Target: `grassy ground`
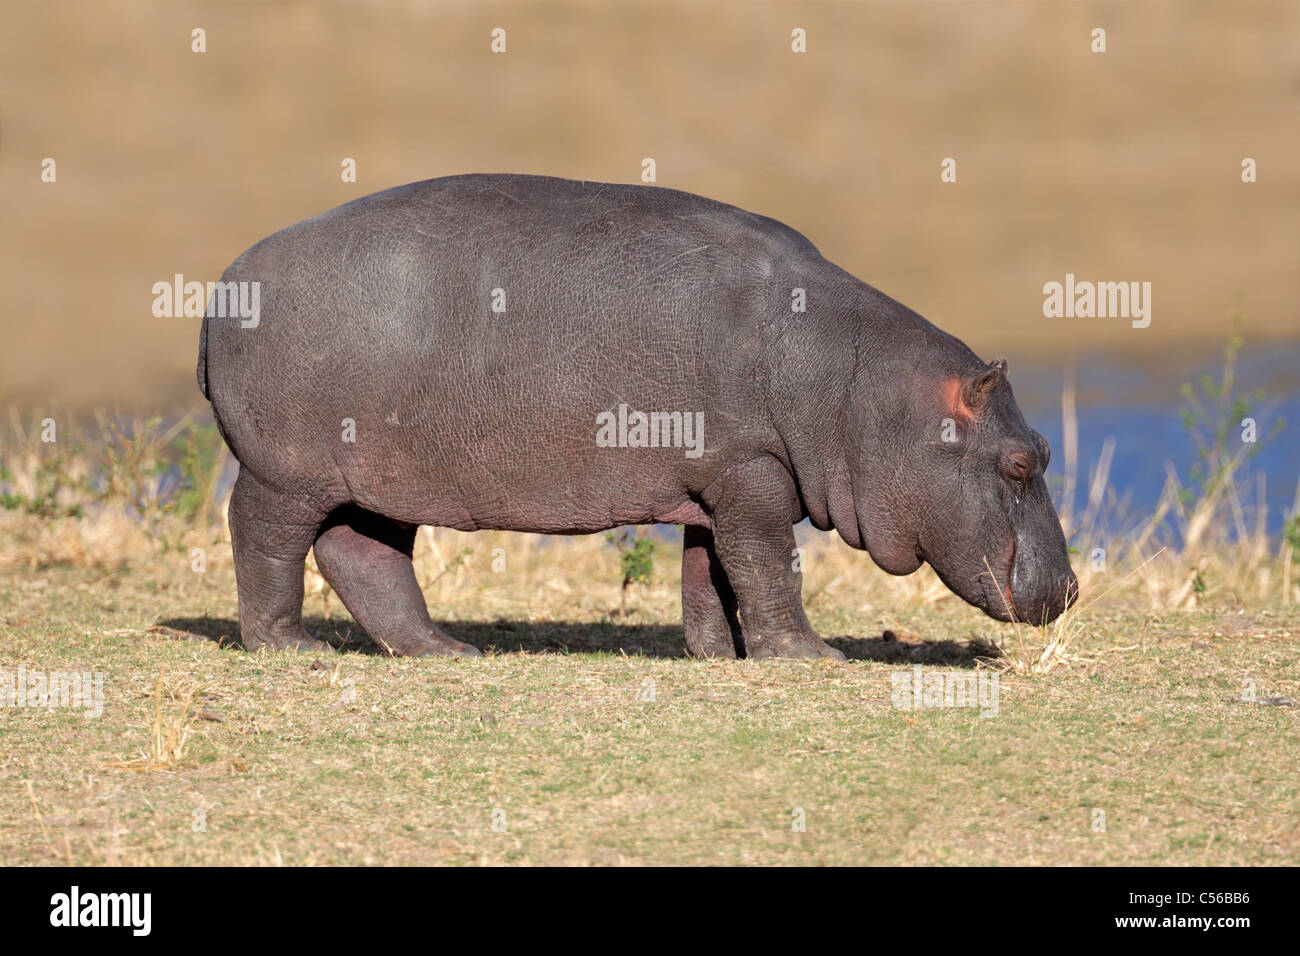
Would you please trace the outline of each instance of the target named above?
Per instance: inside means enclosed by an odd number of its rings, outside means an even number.
[[[0,669],[96,670],[105,673],[104,714],[91,720],[75,709],[0,709],[0,857],[22,864],[627,863],[869,863],[1243,864],[1300,862],[1299,709],[1275,698],[1300,698],[1300,614],[1295,605],[1259,603],[1214,587],[1194,609],[1153,612],[1129,591],[1104,599],[1072,620],[1069,649],[1046,674],[1021,667],[1051,635],[998,625],[920,580],[889,581],[840,544],[811,550],[805,591],[815,626],[853,659],[846,663],[700,662],[683,658],[672,547],[661,547],[653,582],[632,592],[627,618],[618,618],[617,553],[596,538],[545,544],[508,534],[487,538],[422,537],[419,553],[426,594],[452,634],[489,652],[479,660],[394,660],[375,655],[346,614],[309,573],[308,629],[347,648],[332,656],[249,654],[228,645],[237,636],[235,590],[227,552],[216,546],[202,575],[177,553],[129,564],[8,564],[0,581]],[[919,662],[927,674],[998,673],[997,716],[956,708],[905,710],[891,705],[891,677]],[[507,571],[491,571],[492,546],[502,545]],[[998,641],[1008,657],[978,660]],[[1255,702],[1241,700],[1250,680]]]

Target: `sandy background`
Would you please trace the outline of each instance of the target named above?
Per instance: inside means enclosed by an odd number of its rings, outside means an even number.
[[[543,3],[71,2],[7,5],[0,37],[0,310],[0,403],[181,409],[202,403],[192,379],[198,320],[153,318],[151,285],[177,273],[206,282],[255,240],[314,213],[394,184],[467,171],[512,171],[636,182],[643,156],[658,160],[658,184],[705,194],[784,220],[810,237],[827,257],[912,306],[986,355],[1035,350],[1153,358],[1181,347],[1217,351],[1237,310],[1253,339],[1300,339],[1300,3],[1038,3]],[[1153,282],[1153,325],[1140,331],[1117,319],[1044,319],[1041,286],[1069,271],[1082,278]],[[490,29],[507,28],[508,53],[489,53]],[[1089,52],[1092,27],[1107,28],[1109,53]],[[790,30],[807,29],[809,53],[790,53]],[[958,183],[940,183],[940,160],[957,158]],[[1258,183],[1239,181],[1243,156],[1259,161]],[[359,182],[340,182],[341,158],[357,158]],[[41,183],[41,158],[56,158],[58,183]],[[205,27],[208,53],[190,52],[190,30]]]

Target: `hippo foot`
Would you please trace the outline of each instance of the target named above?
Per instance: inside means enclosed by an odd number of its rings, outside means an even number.
[[[811,640],[793,640],[782,642],[771,641],[758,643],[747,649],[747,658],[754,659],[777,658],[811,660],[825,658],[835,661],[844,661],[847,657],[840,651],[831,647],[818,637]]]
[[[737,659],[736,640],[728,623],[719,608],[718,614],[709,616],[713,619],[702,622],[684,615],[684,633],[686,649],[689,656],[702,659]]]
[[[482,653],[479,649],[471,645],[448,638],[446,641],[431,642],[429,646],[415,653],[415,656],[474,657],[481,657]]]
[[[383,652],[394,657],[475,657],[482,656],[481,650],[473,646],[456,640],[440,631],[410,637],[393,637],[388,640],[372,637]]]
[[[720,637],[713,640],[693,641],[687,640],[687,652],[691,657],[703,659],[736,659],[737,655],[734,643],[729,632],[724,639]]]

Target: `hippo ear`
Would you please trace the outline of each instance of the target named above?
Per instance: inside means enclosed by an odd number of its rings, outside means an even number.
[[[988,395],[1005,375],[1007,364],[1005,359],[998,358],[986,369],[975,373],[967,379],[962,392],[962,398],[967,407],[973,411],[978,411],[983,405]]]

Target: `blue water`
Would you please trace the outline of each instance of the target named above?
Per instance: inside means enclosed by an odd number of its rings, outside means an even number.
[[[1186,404],[1179,392],[1184,383],[1198,383],[1204,374],[1219,380],[1223,369],[1222,353],[1209,349],[1183,354],[1164,354],[1145,359],[1121,359],[1105,355],[1083,355],[1074,360],[1079,467],[1074,503],[1076,515],[1087,503],[1088,482],[1108,437],[1116,442],[1108,481],[1121,499],[1126,498],[1129,519],[1145,518],[1155,511],[1167,478],[1166,463],[1173,465],[1183,486],[1192,484],[1191,469],[1197,458],[1196,445],[1181,421],[1181,410]],[[1236,363],[1236,391],[1249,394],[1259,389],[1266,393],[1263,401],[1250,403],[1259,438],[1255,453],[1237,474],[1248,529],[1255,527],[1256,475],[1263,472],[1266,483],[1267,528],[1275,535],[1294,504],[1300,465],[1300,343],[1273,343],[1243,350]],[[1068,372],[1064,360],[1011,355],[1011,381],[1026,419],[1048,439],[1054,452],[1048,474],[1049,484],[1060,505],[1064,466],[1061,394]],[[1229,432],[1230,447],[1240,445],[1242,429],[1237,421]],[[1273,431],[1279,422],[1284,423],[1279,433]]]

